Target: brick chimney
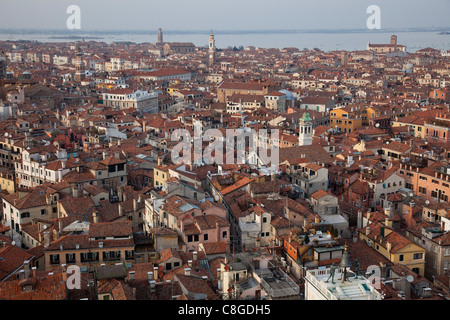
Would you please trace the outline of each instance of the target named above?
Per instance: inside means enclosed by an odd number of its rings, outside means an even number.
[[[120,186],[118,189],[118,198],[119,202],[123,201],[123,188]]]
[[[99,211],[95,210],[93,212],[93,223],[99,223],[98,212]]]
[[[73,186],[72,191],[72,195],[74,198],[78,198],[79,196],[78,188],[77,186]]]
[[[25,260],[23,264],[24,266],[24,278],[27,279],[30,277],[31,269],[30,260],[26,260],[26,262]]]
[[[389,242],[386,243],[386,248],[388,252],[390,252],[392,248],[392,244]]]
[[[44,234],[44,245],[43,243],[44,248],[47,248],[50,244],[50,231],[45,231]]]
[[[157,281],[158,279],[158,267],[154,267],[153,276],[154,274],[154,280]]]
[[[362,228],[362,218],[363,220],[362,214],[362,210],[358,210],[357,219],[357,228],[360,229]]]

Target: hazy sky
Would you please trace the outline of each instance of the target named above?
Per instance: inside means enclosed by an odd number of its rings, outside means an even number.
[[[165,30],[251,30],[284,29],[364,29],[369,16],[366,12],[368,5],[378,5],[381,10],[381,29],[416,28],[450,28],[450,0],[328,0],[224,0],[220,1],[212,0],[81,0],[0,0],[0,28],[66,29],[66,21],[69,16],[66,12],[68,6],[75,4],[81,8],[81,30],[156,30],[161,27]]]

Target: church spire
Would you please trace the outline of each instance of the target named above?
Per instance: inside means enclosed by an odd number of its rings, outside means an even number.
[[[209,38],[209,45],[208,49],[209,61],[209,66],[212,66],[215,62],[215,44],[214,35],[212,30],[211,28],[211,32]]]

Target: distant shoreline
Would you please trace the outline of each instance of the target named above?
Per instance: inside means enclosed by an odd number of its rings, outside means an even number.
[[[102,39],[102,37],[88,36],[77,36],[74,35],[70,36],[50,36],[49,39],[66,39],[70,40],[81,39],[86,39],[95,40]]]

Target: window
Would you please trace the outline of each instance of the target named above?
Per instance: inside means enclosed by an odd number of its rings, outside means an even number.
[[[30,213],[28,212],[23,212],[22,214],[21,212],[21,216],[22,220],[24,218],[29,218],[30,217]]]
[[[59,264],[60,261],[59,254],[51,254],[50,257],[50,264]]]
[[[207,241],[208,239],[208,234],[204,234],[204,241]]]
[[[98,252],[89,252],[85,253],[81,253],[80,255],[81,261],[82,263],[86,262],[95,261],[99,261],[99,259]],[[105,252],[104,255],[105,257]]]
[[[413,255],[413,259],[416,260],[423,259],[423,253],[417,253]]]
[[[399,261],[404,261],[404,255],[400,255],[399,257]]]
[[[67,253],[66,256],[66,263],[74,263],[76,262],[75,258],[75,254],[73,253]]]
[[[266,223],[267,221],[267,217],[264,217],[263,219],[263,223]]]

